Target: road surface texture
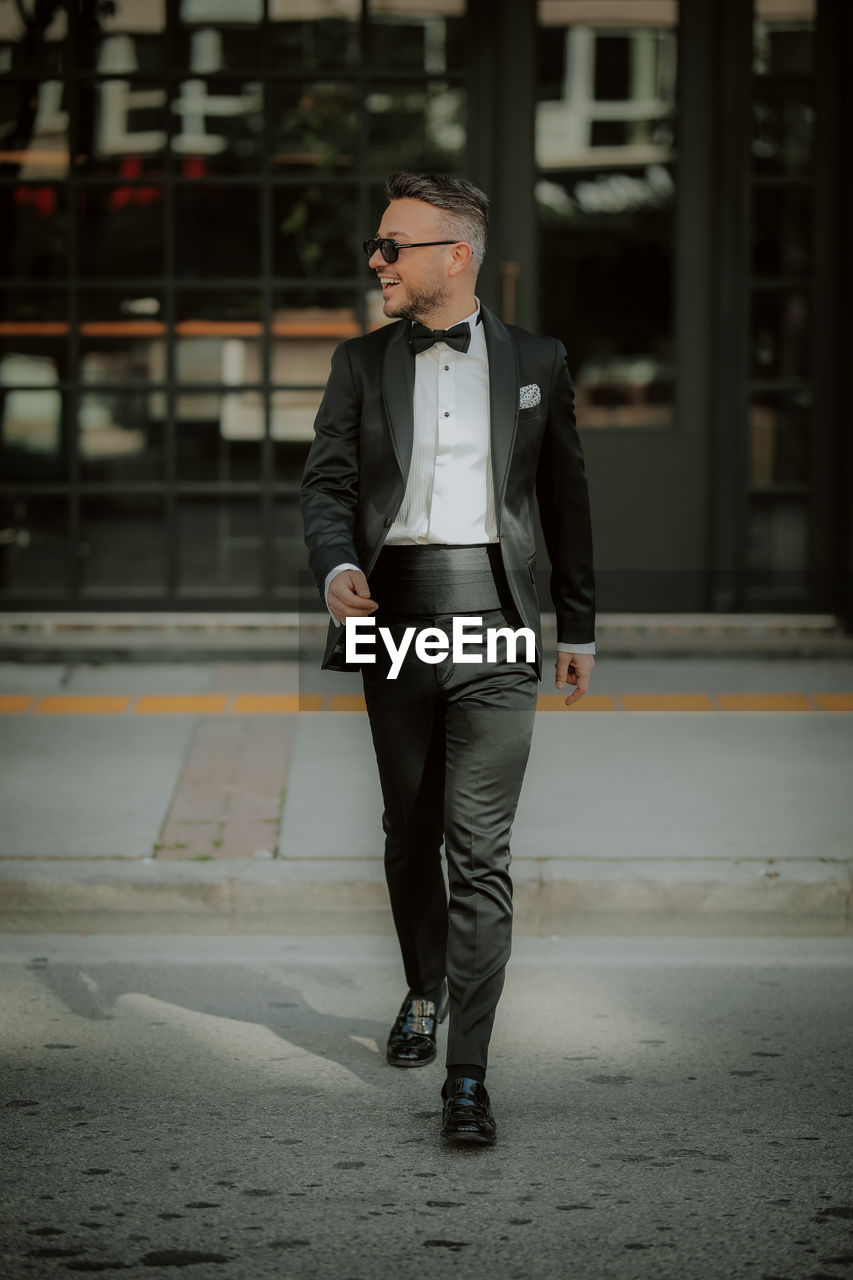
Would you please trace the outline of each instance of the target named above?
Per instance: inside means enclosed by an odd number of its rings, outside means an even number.
[[[849,938],[518,938],[497,1023],[489,1081],[500,1134],[495,1149],[446,1150],[439,1139],[441,1066],[401,1072],[384,1064],[384,1040],[403,993],[394,941],[388,937],[18,936],[0,938],[3,1193],[0,1268],[4,1280],[50,1280],[83,1272],[228,1280],[375,1280],[379,1277],[612,1280],[812,1280],[853,1275],[853,944]]]

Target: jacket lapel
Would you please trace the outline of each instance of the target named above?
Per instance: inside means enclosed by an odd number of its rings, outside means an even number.
[[[394,454],[404,482],[407,480],[411,460],[413,443],[413,408],[415,373],[415,360],[408,341],[410,326],[408,321],[402,321],[396,327],[385,349],[382,370],[382,396]]]
[[[481,308],[489,362],[491,456],[496,516],[500,533],[500,518],[509,465],[517,426],[520,383],[516,348],[508,329],[487,309]]]

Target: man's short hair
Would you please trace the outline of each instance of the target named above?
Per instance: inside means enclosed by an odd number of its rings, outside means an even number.
[[[478,268],[484,258],[488,233],[489,207],[488,197],[469,181],[449,175],[412,173],[400,171],[390,175],[386,182],[386,195],[389,200],[406,199],[420,200],[441,210],[447,215],[443,220],[450,234],[471,246],[473,263]]]

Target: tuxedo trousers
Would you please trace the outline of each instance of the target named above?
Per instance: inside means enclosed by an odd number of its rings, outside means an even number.
[[[506,652],[499,640],[496,661],[487,661],[486,638],[489,628],[521,626],[515,610],[496,610],[482,614],[481,640],[466,637],[465,654],[481,661],[453,662],[452,653],[433,665],[418,658],[411,643],[396,680],[388,678],[391,660],[377,632],[376,663],[362,667],[365,698],[383,793],[386,879],[409,991],[418,995],[436,992],[446,976],[451,1004],[446,1062],[486,1065],[489,1041],[511,947],[513,890],[510,875],[510,835],[529,754],[539,685],[532,665]],[[396,648],[407,627],[439,629],[452,642],[452,615],[400,618],[375,615],[377,623],[388,628]],[[440,859],[443,841],[447,870],[447,888]],[[523,639],[516,656],[525,658]]]

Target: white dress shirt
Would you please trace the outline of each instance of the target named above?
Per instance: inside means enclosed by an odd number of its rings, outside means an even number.
[[[440,341],[415,357],[412,458],[402,504],[386,538],[386,545],[450,544],[467,545],[498,542],[491,464],[489,373],[487,348],[478,308],[466,319],[471,329],[470,347],[465,354]],[[595,653],[595,642],[574,645],[560,642],[557,650],[575,653]],[[327,605],[330,583],[339,572],[357,565],[341,563],[327,575],[324,588]]]

